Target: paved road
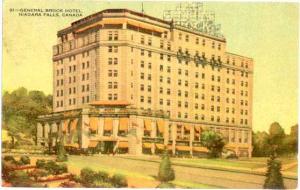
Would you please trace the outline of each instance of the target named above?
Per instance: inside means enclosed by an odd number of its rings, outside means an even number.
[[[209,169],[194,168],[181,166],[173,166],[176,176],[176,180],[197,183],[205,184],[215,186],[227,188],[249,188],[253,189],[258,188],[262,188],[264,181],[265,177],[263,176],[233,172],[213,170]],[[131,160],[127,158],[116,157],[108,156],[95,156],[91,157],[85,157],[84,159],[87,167],[88,166],[95,163],[100,166],[110,167],[129,171],[139,173],[150,176],[156,176],[158,171],[159,163],[145,161],[135,160]],[[297,180],[289,179],[284,179],[285,188],[294,189],[297,187]],[[83,158],[81,157],[75,156],[71,156],[70,161],[74,160],[75,162]],[[85,167],[84,164],[79,167]]]

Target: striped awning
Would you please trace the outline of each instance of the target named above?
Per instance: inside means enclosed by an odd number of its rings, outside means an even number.
[[[71,132],[75,131],[77,129],[78,119],[77,118],[75,119],[71,122]]]
[[[65,120],[64,119],[63,126],[63,132],[66,132],[68,128],[69,123],[69,119]]]
[[[193,151],[199,152],[203,152],[207,153],[208,151],[209,150],[205,147],[193,147]]]
[[[104,123],[104,130],[107,131],[112,131],[113,127],[113,122],[112,118],[105,118]]]
[[[145,120],[144,121],[145,127],[143,128],[147,131],[151,131],[152,129],[151,124],[151,120],[147,119]]]
[[[126,141],[121,141],[120,143],[119,141],[118,148],[128,148],[128,142]]]
[[[89,124],[90,128],[92,131],[96,131],[98,127],[98,118],[94,117],[90,117],[90,121]]]
[[[99,141],[90,141],[88,147],[90,148],[94,148],[98,145]]]
[[[185,146],[177,145],[176,148],[176,150],[183,151],[190,151],[190,147],[189,146]]]
[[[127,131],[128,130],[128,126],[129,120],[128,118],[120,118],[119,129],[121,131]]]
[[[184,129],[188,131],[190,131],[191,127],[190,125],[186,124],[185,126],[184,124]]]
[[[163,144],[155,144],[156,148],[162,150],[166,149],[165,148],[165,145]]]
[[[160,133],[164,133],[164,121],[162,120],[158,120],[157,123],[158,129]]]
[[[151,143],[143,143],[143,148],[151,148],[151,146],[152,148]]]

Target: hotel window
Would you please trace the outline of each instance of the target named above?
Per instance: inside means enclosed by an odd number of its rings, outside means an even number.
[[[182,33],[179,33],[179,40],[183,39],[182,38]]]
[[[167,50],[171,50],[171,46],[169,41],[167,45]]]
[[[164,88],[160,87],[160,94],[163,94],[163,89]]]
[[[248,63],[247,64],[246,62],[245,67],[248,68]]]
[[[249,101],[245,100],[245,106],[248,106],[248,102]]]
[[[167,79],[167,83],[170,84],[171,82],[171,80],[169,76]]]
[[[113,52],[112,48],[113,50],[112,46],[108,46],[108,52],[111,52],[109,53]]]
[[[196,40],[196,44],[199,44],[199,38],[197,36]]]
[[[69,83],[71,83],[72,79],[73,78],[69,77]]]
[[[232,102],[232,104],[235,104],[235,99],[233,97]]]
[[[211,121],[214,121],[214,116],[211,116]]]
[[[112,70],[109,70],[108,72],[108,76],[111,77],[112,77]]]
[[[118,75],[118,71],[116,70],[114,70],[114,77],[117,77]]]
[[[215,42],[213,40],[212,45],[213,50],[215,47]]]
[[[232,84],[235,84],[235,80],[233,78],[232,80]]]
[[[140,78],[143,79],[144,79],[144,73],[141,73]]]
[[[178,85],[181,85],[181,80],[179,78],[178,83]]]
[[[185,108],[188,108],[188,102],[185,102]]]
[[[144,56],[144,49],[141,49],[141,56]]]
[[[114,89],[117,89],[118,87],[118,83],[116,82],[114,82]]]
[[[178,112],[178,118],[181,118],[181,112]]]
[[[188,87],[188,81],[185,81],[185,86]]]
[[[229,103],[229,98],[226,98],[226,103]]]
[[[214,91],[214,85],[211,86],[211,91]]]
[[[199,73],[197,71],[195,74],[195,78],[198,78],[199,77]]]
[[[202,84],[202,89],[205,89],[205,84]]]
[[[235,123],[234,117],[233,119],[232,117],[231,123]]]
[[[178,75],[181,75],[182,72],[181,69],[178,69]]]
[[[161,41],[160,39],[160,48],[163,49],[164,44],[162,39]]]
[[[142,34],[141,39],[141,44],[144,44],[145,40],[144,42],[144,36]]]
[[[148,92],[151,92],[151,86],[149,84],[147,90],[148,88]]]
[[[160,82],[163,82],[163,76],[160,76]]]
[[[160,55],[160,59],[163,60],[164,55],[161,53]]]
[[[170,89],[168,87],[167,91],[167,95],[170,95]]]
[[[212,94],[211,99],[211,101],[214,101],[214,96]]]
[[[108,58],[108,64],[111,65],[112,65],[112,61],[113,63],[112,58]]]
[[[229,118],[227,116],[226,121],[226,123],[229,123]]]
[[[220,112],[220,106],[217,106],[217,112]]]
[[[163,105],[163,99],[160,99],[159,101],[160,105]]]
[[[76,102],[76,99],[74,97],[73,99],[73,103],[75,106]]]
[[[212,75],[211,78],[212,81],[214,81],[214,75]]]
[[[112,82],[108,82],[108,89],[112,89]]]
[[[229,113],[229,109],[230,108],[226,107],[226,113]]]
[[[163,65],[160,65],[160,71],[163,71]]]
[[[69,73],[73,72],[72,71],[72,67],[70,65],[69,67]],[[57,70],[57,77],[59,74],[59,70]]]
[[[167,106],[170,106],[170,100],[168,98],[167,102]]]
[[[217,96],[217,102],[220,102],[220,96]]]
[[[178,90],[178,96],[181,96],[181,90]]]
[[[168,55],[167,57],[167,61],[169,61],[170,63],[171,59],[171,55]]]
[[[149,61],[148,65],[148,69],[151,69],[152,67],[151,63]]]
[[[219,82],[221,81],[221,77],[219,75],[217,78],[218,83]]]
[[[89,91],[89,83],[86,87],[86,91]]]
[[[118,63],[118,58],[114,58],[114,65],[117,65]]]
[[[202,42],[202,46],[205,46],[205,39],[203,39]]]
[[[116,30],[114,33],[114,40],[118,40],[118,32]]]
[[[189,42],[189,35],[186,35],[185,37],[185,41],[188,42]]]
[[[150,51],[148,51],[148,57],[152,57],[152,52]]]
[[[108,40],[111,41],[112,41],[113,37],[112,35],[112,31],[109,31],[108,34]]]
[[[195,109],[198,109],[198,105],[199,104],[195,103]]]
[[[226,88],[226,93],[229,93],[229,88]]]
[[[188,76],[188,70],[185,70],[185,76]]]
[[[63,100],[61,100],[61,101],[60,104],[61,102],[61,107],[63,107]]]
[[[148,102],[150,105],[151,101],[151,97],[148,97]]]
[[[75,73],[76,69],[76,65],[73,66],[73,70]]]
[[[205,120],[205,117],[202,113],[201,118],[201,120]]]
[[[167,68],[167,72],[170,73],[171,71],[171,67],[169,65]]]
[[[221,117],[217,116],[217,122],[220,122],[220,118]]]
[[[150,37],[148,40],[148,45],[151,46],[152,44],[152,39]]]
[[[82,103],[85,103],[85,97],[82,97]]]
[[[144,61],[141,61],[141,65],[140,63],[141,68],[144,68]]]
[[[89,103],[89,96],[87,96],[86,99],[87,103]]]
[[[205,95],[203,94],[202,93],[201,99],[204,100],[205,99]]]
[[[195,88],[197,88],[198,90],[199,85],[200,84],[196,82],[195,84]]]
[[[245,87],[248,87],[248,82],[245,82]]]
[[[148,80],[152,81],[151,80],[151,74],[148,74]]]
[[[232,114],[236,113],[235,112],[235,109],[233,107],[232,109]]]
[[[184,118],[188,119],[186,118],[188,118],[188,114],[186,113],[185,112]]]
[[[232,89],[232,94],[235,94],[235,89]]]
[[[221,44],[219,42],[218,46],[218,50],[221,50]]]
[[[140,90],[143,91],[144,91],[144,85],[142,83],[140,86]]]
[[[140,98],[140,102],[144,102],[144,96],[141,96]]]
[[[73,92],[75,95],[76,91],[76,87],[73,87]]]
[[[201,104],[201,109],[204,110],[205,110],[205,105],[203,104]]]
[[[117,100],[118,99],[118,95],[116,94],[114,94],[114,100]]]
[[[59,97],[59,91],[57,89],[57,97]]]
[[[220,86],[217,87],[217,92],[220,92]]]
[[[188,97],[188,93],[189,92],[185,91],[185,97]]]
[[[240,122],[240,124],[243,124],[243,119],[241,119]]]
[[[195,115],[195,120],[198,120],[198,114]]]
[[[63,85],[63,79],[61,79],[61,85]]]
[[[199,96],[198,93],[195,93],[195,97],[197,100]]]

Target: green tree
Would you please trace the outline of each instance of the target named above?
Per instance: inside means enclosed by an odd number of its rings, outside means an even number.
[[[255,133],[253,131],[252,138],[253,151],[252,154],[253,156],[258,157],[269,156],[270,152],[269,135],[268,133],[264,131],[262,132],[259,131]]]
[[[64,147],[64,136],[62,135],[59,142],[57,144],[57,148],[58,146],[57,151],[57,161],[62,162],[67,161],[68,158]]]
[[[163,154],[161,163],[160,163],[158,175],[158,180],[162,183],[159,185],[167,184],[168,187],[169,185],[169,181],[171,181],[175,179],[175,173],[171,165],[171,162],[169,156],[168,151],[165,149]]]
[[[219,157],[220,157],[223,149],[225,145],[225,143],[221,135],[212,131],[204,131],[201,135],[202,144],[209,150],[210,157],[214,158]]]
[[[276,159],[276,155],[275,150],[271,153],[271,155],[268,161],[267,162],[267,169],[266,178],[263,187],[266,189],[284,189],[284,185],[282,176],[281,171],[281,163],[280,161]]]
[[[285,137],[285,133],[283,129],[278,122],[273,122],[275,123],[272,123],[269,129],[269,143],[274,150],[277,154],[281,154],[285,151],[284,148],[283,142]]]

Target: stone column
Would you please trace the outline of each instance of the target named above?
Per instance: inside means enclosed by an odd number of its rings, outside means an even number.
[[[177,125],[176,124],[172,124],[171,128],[172,138],[172,153],[174,156],[176,152],[176,148],[175,150],[176,147],[176,143],[177,131]]]
[[[118,135],[119,121],[119,119],[113,119],[113,136],[115,139]]]
[[[99,118],[98,133],[99,136],[102,137],[103,137],[104,127],[104,118]]]
[[[193,155],[193,150],[192,152],[194,137],[194,130],[195,126],[193,125],[191,125],[190,128],[190,135],[189,142],[190,150],[190,154]]]
[[[41,141],[41,139],[43,135],[42,132],[43,134],[43,127],[42,123],[38,122],[37,125],[37,132],[36,136],[37,140],[37,144],[40,145]]]
[[[168,120],[164,120],[164,135],[163,133],[164,141],[164,145],[166,145],[167,147],[169,140],[169,134],[170,136],[169,131],[169,124]]]
[[[45,123],[44,128],[44,136],[47,140],[48,139],[48,135],[50,131],[50,127],[49,123]]]
[[[151,130],[152,128],[151,133],[151,138],[156,138],[157,136],[157,129],[156,120],[151,120]],[[154,154],[155,154],[155,143],[151,143],[151,153]]]

